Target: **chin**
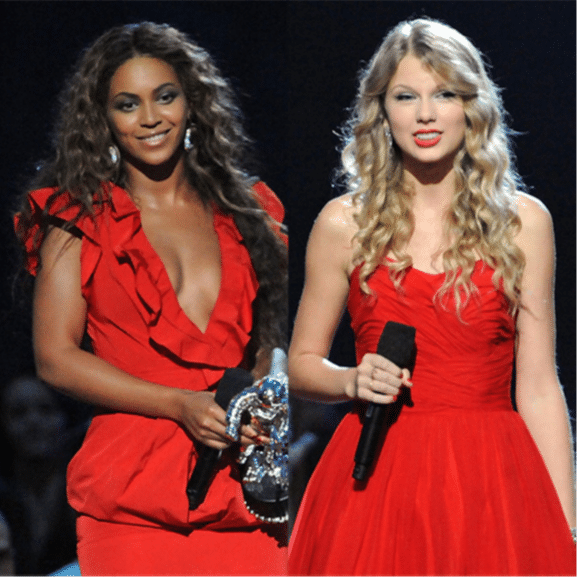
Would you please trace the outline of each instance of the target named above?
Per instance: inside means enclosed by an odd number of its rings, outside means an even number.
[[[155,153],[140,154],[136,155],[129,152],[126,153],[125,158],[125,162],[143,170],[146,167],[155,168],[159,168],[176,161],[182,156],[182,149],[178,148],[176,150],[168,151],[158,151]]]

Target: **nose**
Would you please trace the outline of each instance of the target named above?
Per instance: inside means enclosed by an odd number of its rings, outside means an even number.
[[[435,104],[432,99],[426,98],[422,98],[420,101],[420,105],[417,111],[417,120],[425,123],[436,120],[436,109]]]
[[[143,103],[141,110],[141,114],[140,121],[141,125],[150,128],[157,126],[161,121],[157,108],[154,102]]]

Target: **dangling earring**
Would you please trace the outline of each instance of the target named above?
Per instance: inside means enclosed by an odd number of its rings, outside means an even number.
[[[392,135],[390,129],[388,125],[386,125],[384,131],[385,131],[385,135],[387,142],[388,147],[390,152],[392,151],[393,144],[393,140]]]
[[[119,164],[120,158],[120,153],[118,149],[115,145],[111,145],[108,150],[112,164],[116,166]]]
[[[184,138],[184,142],[183,143],[185,151],[189,151],[192,150],[193,146],[194,146],[192,140],[192,128],[188,127],[185,132]]]

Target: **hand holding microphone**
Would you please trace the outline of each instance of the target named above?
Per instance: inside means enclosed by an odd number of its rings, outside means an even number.
[[[228,381],[230,387],[230,379],[236,374],[235,382],[240,382],[238,389],[232,390],[233,396],[242,389],[241,385],[252,384],[252,378],[248,372],[241,369],[227,369],[223,387],[221,388],[222,380],[218,383],[217,394],[209,391],[183,391],[185,395],[178,420],[189,434],[203,445],[220,450],[226,449],[233,441],[226,432],[227,423],[226,418],[226,412],[230,399],[223,399],[224,391]],[[254,443],[266,442],[266,439],[261,439],[255,429],[249,425],[243,425],[238,441],[243,445]],[[218,393],[219,387],[222,393]],[[244,373],[246,375],[238,377]]]
[[[415,338],[415,328],[410,326],[388,321],[383,331],[377,347],[377,355],[366,355],[358,369],[357,386],[357,395],[370,401],[365,414],[364,422],[356,452],[353,478],[359,481],[365,480],[377,454],[377,448],[382,432],[392,414],[391,402],[395,401],[402,385],[410,386],[408,367],[412,364]]]
[[[213,402],[217,404],[223,412],[228,411],[225,422],[228,426],[224,433],[231,440],[266,443],[265,454],[265,464],[260,464],[255,478],[259,479],[263,472],[270,472],[276,475],[283,472],[282,463],[275,467],[273,461],[280,444],[288,434],[288,415],[286,383],[286,354],[280,349],[275,349],[270,374],[254,385],[252,373],[240,368],[227,369],[218,384]],[[204,501],[222,453],[221,441],[215,446],[203,446],[199,451],[199,455],[186,488],[190,510],[195,509]],[[258,421],[259,427],[268,430],[275,441],[269,448],[270,439],[266,437],[258,437],[256,431],[249,425],[242,425],[242,417],[246,409]],[[275,475],[272,485],[273,493],[270,497],[271,503],[278,503],[280,489],[277,489],[277,479]],[[254,497],[257,501],[263,498],[261,485],[266,488],[266,483],[256,482],[260,497]],[[240,453],[246,457],[254,453],[255,447],[252,443],[245,453]],[[280,518],[277,510],[272,517],[278,522]],[[243,489],[247,490],[247,479],[243,478]],[[218,436],[218,430],[216,434],[209,426],[209,431]],[[253,432],[255,438],[246,436]],[[277,430],[281,422],[285,425]],[[276,398],[283,391],[282,398]],[[286,504],[281,504],[283,512]],[[246,459],[238,461],[245,463]],[[249,477],[255,476],[250,472]],[[270,521],[269,516],[265,519]]]
[[[199,455],[191,477],[188,483],[186,491],[189,501],[189,506],[191,510],[195,509],[203,502],[211,482],[214,471],[221,456],[222,450],[205,445],[199,450]],[[233,397],[252,384],[253,379],[251,373],[243,369],[237,368],[226,369],[218,385],[213,401],[225,412]]]
[[[357,375],[355,383],[356,390],[355,394],[355,398],[374,403],[383,404],[389,404],[394,402],[400,393],[403,386],[411,387],[410,374],[409,369],[398,366],[388,358],[376,353],[367,353],[363,357],[361,362],[357,368]]]

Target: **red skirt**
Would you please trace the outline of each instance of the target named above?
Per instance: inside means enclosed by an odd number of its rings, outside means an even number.
[[[555,489],[540,454],[520,416],[512,410],[492,411],[449,410],[430,413],[408,414],[404,412],[389,431],[374,470],[365,485],[352,480],[354,455],[361,428],[360,418],[354,412],[346,416],[335,433],[310,480],[292,534],[289,552],[289,575],[575,575],[575,547]]]
[[[100,521],[87,516],[79,516],[77,523],[78,545],[78,559],[82,575],[287,575],[286,552],[282,537],[272,534],[278,528],[274,526],[241,530],[215,531],[196,529],[189,532]]]

